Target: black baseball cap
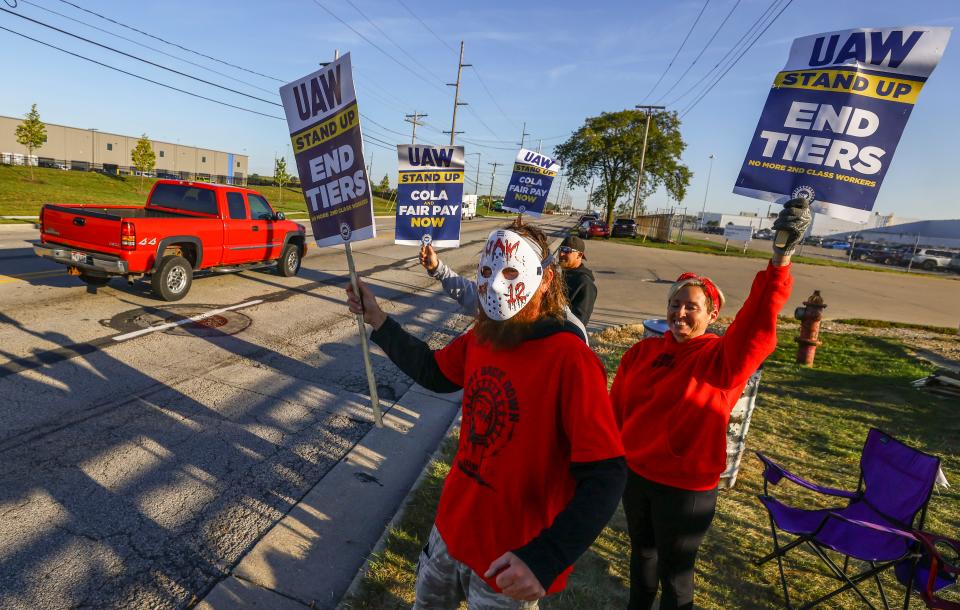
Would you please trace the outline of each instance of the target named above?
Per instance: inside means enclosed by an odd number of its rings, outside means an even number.
[[[585,243],[580,237],[571,235],[566,237],[560,244],[561,247],[569,247],[582,253],[586,259],[585,252]]]

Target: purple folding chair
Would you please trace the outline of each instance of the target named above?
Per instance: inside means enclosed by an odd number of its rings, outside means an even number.
[[[787,608],[792,608],[783,567],[784,554],[803,544],[825,563],[832,574],[841,584],[838,588],[800,607],[807,610],[848,590],[853,590],[868,607],[877,610],[857,584],[871,578],[875,580],[884,608],[890,607],[878,574],[899,564],[910,565],[908,582],[913,581],[921,555],[919,542],[882,529],[886,527],[909,531],[922,529],[928,504],[940,465],[939,458],[914,449],[877,429],[870,429],[861,456],[859,481],[855,492],[817,485],[789,472],[758,451],[757,455],[764,464],[764,494],[758,497],[769,513],[773,542],[773,552],[756,561],[757,566],[776,558]],[[802,509],[784,504],[770,495],[768,486],[777,484],[784,478],[816,493],[846,500],[847,504],[821,509]],[[856,574],[847,575],[850,558],[867,563],[864,570]],[[779,544],[778,530],[794,535],[795,539],[784,545]],[[844,556],[842,568],[826,554],[829,549]],[[907,587],[902,608],[909,608],[911,587]],[[878,524],[880,528],[869,527],[864,524]]]

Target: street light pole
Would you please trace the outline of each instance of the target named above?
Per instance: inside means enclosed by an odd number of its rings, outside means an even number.
[[[665,106],[636,105],[635,108],[645,111],[646,117],[646,122],[642,147],[639,173],[638,175],[634,200],[632,217],[636,218],[640,195],[640,188],[642,184],[645,160],[645,154],[647,145],[649,129],[653,111],[664,110]]]
[[[705,207],[707,202],[710,180],[712,173],[712,169],[713,161],[716,155],[711,154],[709,157],[710,165],[709,163],[708,175],[701,214],[700,221],[700,230],[703,231],[704,221]]]

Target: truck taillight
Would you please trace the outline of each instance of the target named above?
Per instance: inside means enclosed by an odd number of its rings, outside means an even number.
[[[45,206],[42,206],[40,211],[39,218],[39,230],[42,239],[44,232],[44,218]]]
[[[121,227],[121,250],[134,250],[136,247],[136,233],[134,224],[131,222],[122,222]]]

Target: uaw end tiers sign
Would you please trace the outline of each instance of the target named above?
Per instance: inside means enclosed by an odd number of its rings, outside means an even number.
[[[289,129],[291,142],[315,240],[318,246],[328,246],[369,239],[377,236],[373,215],[373,199],[364,161],[359,111],[353,81],[349,53],[317,71],[281,87],[280,92]]]

